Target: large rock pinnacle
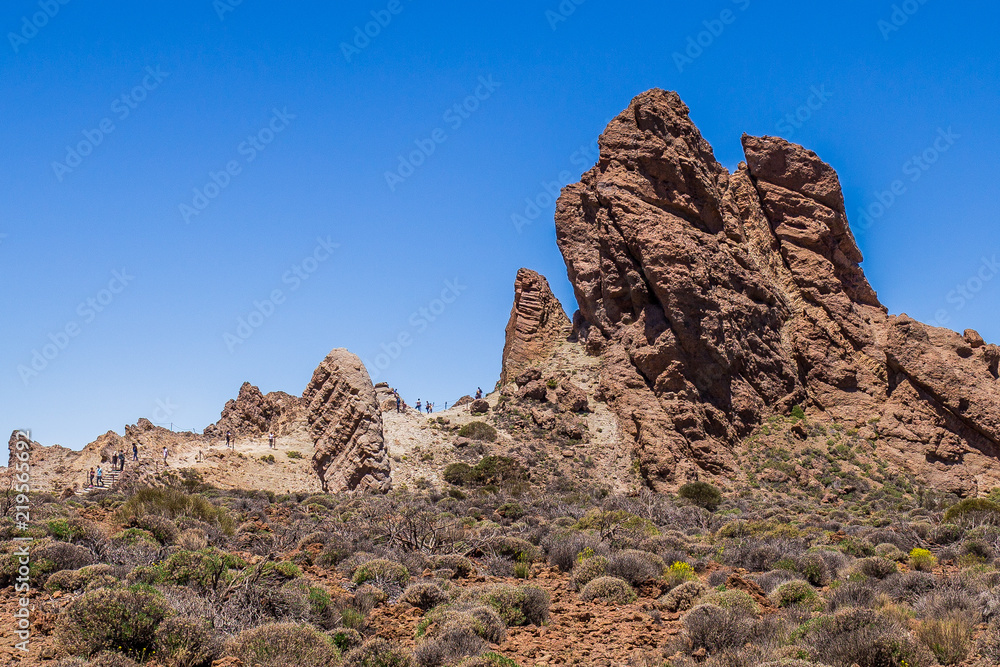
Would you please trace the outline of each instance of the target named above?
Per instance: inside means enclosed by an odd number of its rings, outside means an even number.
[[[367,372],[359,358],[345,349],[334,349],[320,364],[303,394],[303,399],[308,403],[307,418],[315,444],[313,467],[321,481],[324,491],[332,493],[352,490],[386,492],[391,488],[390,463],[384,441],[382,419],[374,388]]]
[[[533,364],[548,357],[559,342],[564,341],[571,332],[570,322],[562,307],[552,292],[546,279],[536,272],[523,268],[517,272],[514,289],[514,302],[506,329],[506,337],[503,353],[500,383],[504,385],[512,382],[517,375]]]

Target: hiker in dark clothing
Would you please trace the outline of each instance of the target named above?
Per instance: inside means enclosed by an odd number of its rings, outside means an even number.
[[[430,402],[428,402],[426,407],[427,413],[428,414],[432,413],[433,411],[433,404]]]
[[[91,467],[89,471],[89,486],[92,487],[94,486],[94,482],[95,472],[93,467]]]
[[[138,451],[137,444],[133,442],[132,446],[133,456],[133,461],[138,461]]]
[[[117,453],[113,453],[112,458],[111,456],[112,471],[118,470],[117,469]]]
[[[397,391],[394,390],[394,392],[396,403],[396,409],[397,413],[401,412],[401,399]]]
[[[482,399],[483,395],[483,392],[481,388],[477,388],[477,393],[476,391],[475,398],[478,399]]]
[[[226,444],[227,448],[230,448],[231,438],[231,432],[227,430],[226,435]]]

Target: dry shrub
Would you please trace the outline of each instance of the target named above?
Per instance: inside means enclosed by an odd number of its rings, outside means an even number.
[[[233,637],[226,644],[225,654],[255,667],[326,667],[339,661],[339,652],[333,644],[331,639],[312,626],[287,623],[265,625],[244,631]]]
[[[662,558],[655,554],[637,550],[627,550],[610,555],[606,569],[607,574],[624,580],[633,585],[639,584],[661,577],[666,569],[666,565]]]
[[[603,576],[595,579],[586,584],[580,594],[582,599],[588,601],[600,600],[606,603],[621,605],[633,602],[637,599],[637,594],[627,582],[617,577]]]
[[[706,586],[699,581],[688,581],[672,589],[665,595],[660,598],[659,603],[665,611],[674,612],[686,611],[692,608],[695,600],[706,592]]]
[[[895,667],[904,663],[910,667],[930,667],[934,659],[923,646],[909,638],[907,631],[896,622],[874,611],[866,609],[848,609],[829,617],[820,618],[810,628],[805,637],[817,658],[836,666],[849,667],[855,663],[860,667]]]
[[[406,589],[400,598],[399,602],[408,604],[426,611],[448,600],[447,595],[436,583],[413,583]]]
[[[393,642],[380,638],[373,638],[346,654],[344,658],[343,667],[411,667],[413,662],[409,654],[401,647]]]
[[[953,614],[940,618],[935,618],[924,620],[917,629],[917,635],[923,644],[928,647],[942,665],[955,665],[963,661],[968,656],[971,646],[971,633],[972,627],[967,618],[961,614]]]
[[[222,642],[214,631],[203,619],[183,616],[177,616],[165,620],[158,627],[155,634],[155,646],[157,661],[165,667],[207,667],[221,655],[223,649]]]

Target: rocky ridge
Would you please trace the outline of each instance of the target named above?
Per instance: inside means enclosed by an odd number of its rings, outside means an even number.
[[[743,136],[746,159],[732,175],[719,163],[677,94],[655,89],[637,96],[601,135],[599,163],[563,192],[556,209],[557,237],[580,308],[575,330],[589,352],[602,358],[600,394],[614,407],[624,432],[632,440],[646,483],[661,490],[701,475],[739,475],[730,453],[771,414],[785,414],[799,403],[821,418],[864,429],[892,461],[939,488],[964,496],[1000,480],[994,464],[1000,435],[996,427],[998,349],[970,331],[965,337],[887,313],[859,267],[862,257],[849,227],[839,180],[833,169],[808,150],[779,138]]]

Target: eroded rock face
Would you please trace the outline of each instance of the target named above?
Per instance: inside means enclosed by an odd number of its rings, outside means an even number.
[[[548,357],[558,343],[565,340],[571,331],[570,322],[558,301],[553,294],[546,279],[536,272],[523,268],[518,271],[515,281],[515,293],[514,302],[506,329],[506,337],[502,360],[501,385],[512,382],[517,375],[533,364]]]
[[[307,404],[307,418],[315,444],[313,467],[320,479],[324,492],[357,491],[387,492],[391,487],[390,464],[384,441],[381,412],[370,377],[359,358],[345,349],[335,349],[320,364],[303,394],[303,398]]]
[[[742,137],[746,160],[732,175],[719,164],[676,93],[653,90],[639,95],[600,137],[601,160],[577,184],[565,187],[556,210],[557,240],[581,309],[573,323],[588,351],[602,356],[600,396],[617,411],[622,429],[633,440],[644,477],[653,488],[669,486],[704,473],[733,475],[731,449],[770,414],[785,413],[796,403],[821,410],[827,418],[858,426],[884,418],[878,434],[887,454],[923,478],[967,495],[978,483],[960,464],[971,454],[994,458],[1000,434],[997,370],[1000,353],[974,332],[960,335],[922,325],[904,317],[890,318],[859,267],[862,257],[849,227],[837,173],[810,151],[776,137]]]
[[[223,409],[220,420],[204,429],[204,434],[211,437],[223,438],[227,431],[238,437],[254,437],[265,436],[270,433],[280,434],[286,432],[291,425],[302,419],[303,403],[302,399],[283,392],[273,392],[263,395],[259,388],[246,381],[241,387],[237,398],[227,401]]]

